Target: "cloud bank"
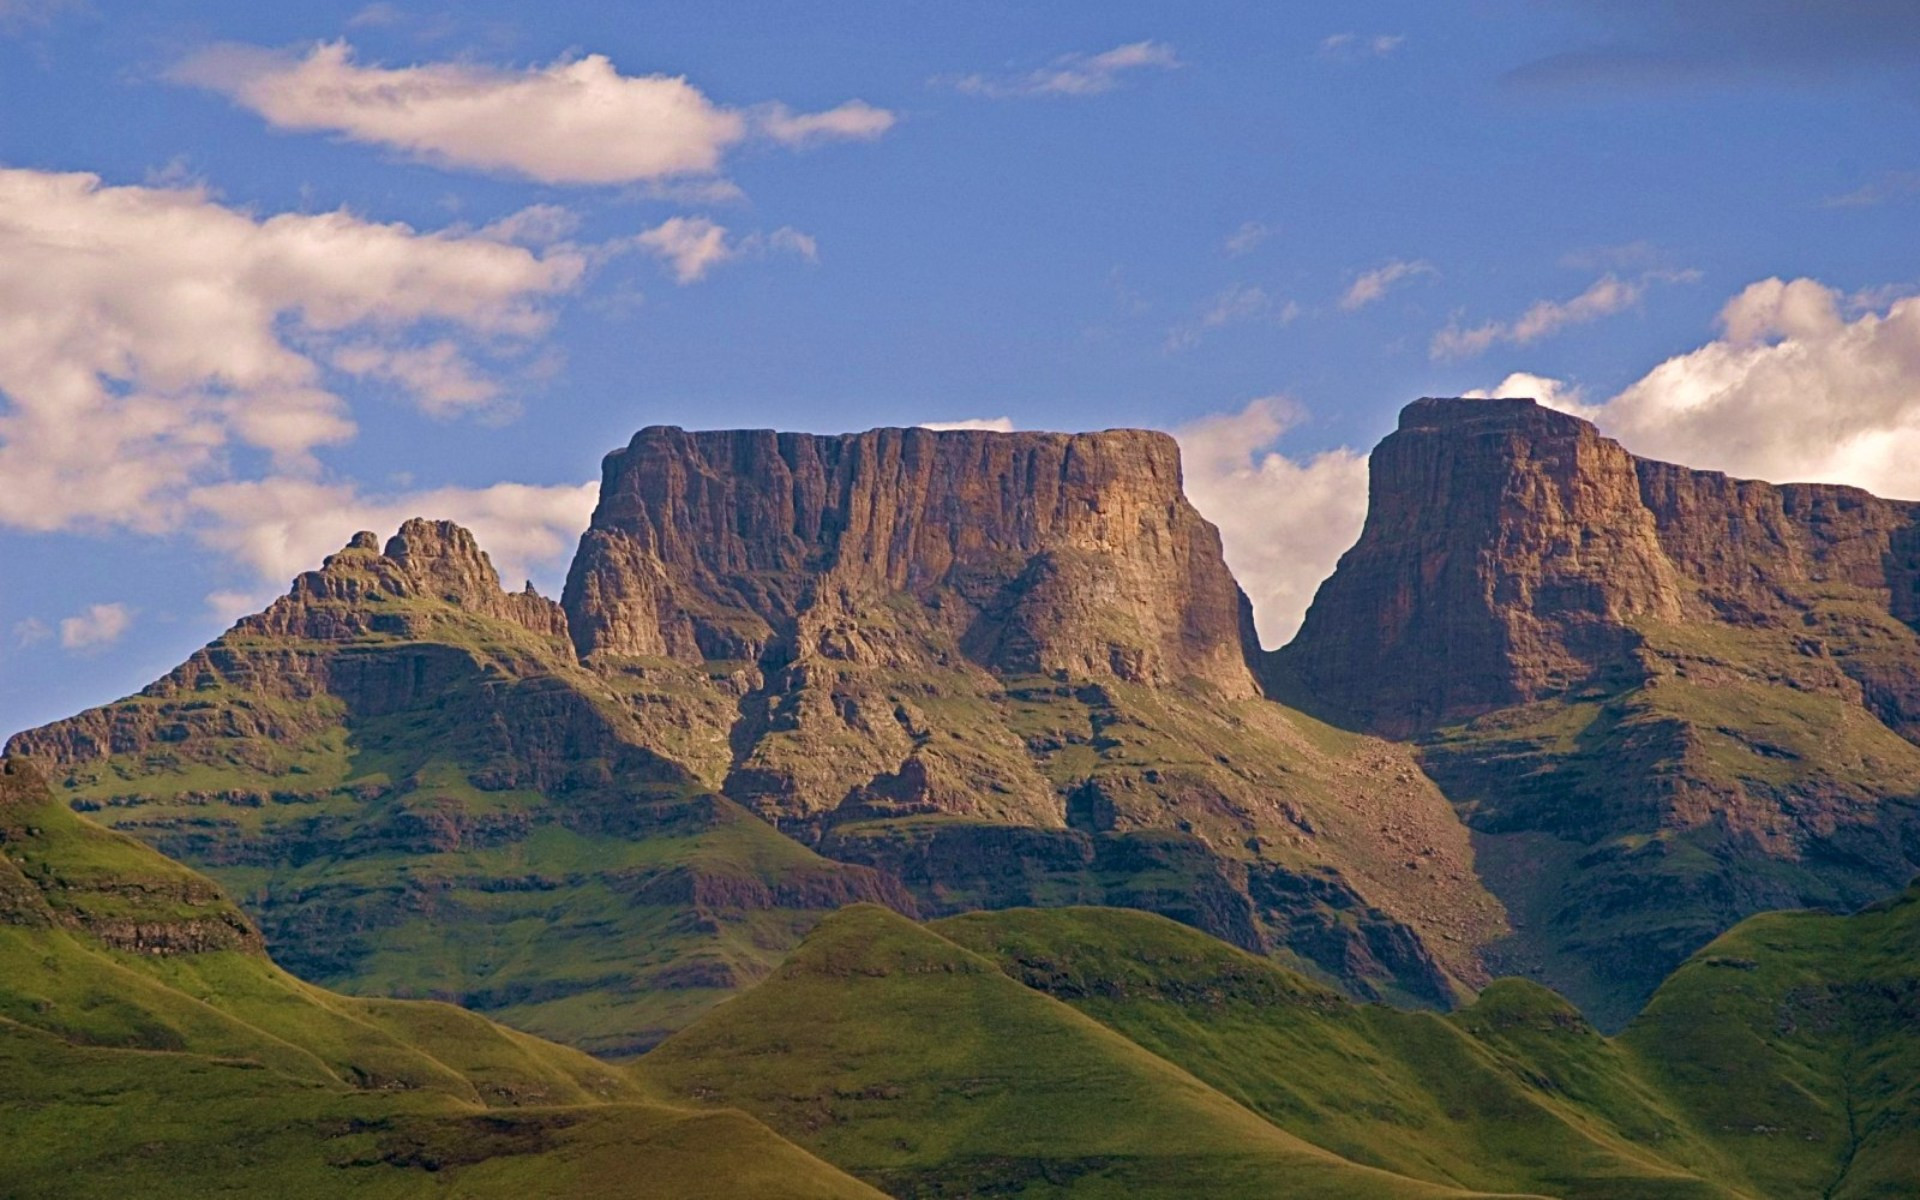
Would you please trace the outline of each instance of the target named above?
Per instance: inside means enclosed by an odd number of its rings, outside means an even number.
[[[575,288],[587,266],[584,252],[561,243],[540,253],[487,236],[421,232],[340,212],[255,217],[187,189],[105,186],[97,176],[0,169],[0,526],[37,532],[125,529],[154,535],[188,533],[278,583],[362,526],[368,512],[476,518],[508,561],[544,557],[562,527],[577,533],[590,501],[580,487],[452,489],[367,501],[351,483],[327,482],[317,452],[352,440],[358,429],[336,384],[352,377],[388,385],[434,416],[498,403],[502,389],[469,355],[511,353],[547,329],[552,299]],[[103,644],[97,613],[72,636]]]

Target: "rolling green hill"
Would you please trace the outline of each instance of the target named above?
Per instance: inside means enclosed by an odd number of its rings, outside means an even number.
[[[0,1146],[6,1147],[0,1189],[8,1197],[291,1196],[862,1197],[874,1192],[799,1150],[742,1114],[694,1112],[654,1102],[619,1072],[578,1052],[517,1033],[447,1004],[344,998],[296,980],[265,959],[258,935],[212,882],[64,809],[29,768],[9,759],[0,766]]]
[[[635,1071],[673,1096],[741,1107],[810,1149],[895,1195],[1438,1197],[1466,1194],[1353,1164],[1288,1134],[1181,1069],[1055,1000],[1007,978],[987,959],[883,909],[863,905],[834,914],[769,980],[709,1014],[638,1061]]]
[[[1450,1016],[1360,1004],[1261,958],[1153,914],[1111,909],[1047,909],[968,914],[922,927],[870,906],[831,916],[775,975],[668,1040],[633,1066],[646,1083],[684,1101],[741,1107],[805,1147],[894,1195],[1545,1195],[1580,1200],[1739,1200],[1913,1196],[1920,1176],[1920,884],[1903,897],[1850,917],[1797,913],[1755,917],[1703,949],[1664,985],[1643,1017],[1617,1038],[1603,1037],[1565,1000],[1531,982],[1502,979]]]

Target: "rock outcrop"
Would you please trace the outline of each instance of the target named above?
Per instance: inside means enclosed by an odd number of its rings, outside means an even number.
[[[789,654],[808,614],[904,596],[928,607],[971,660],[996,671],[1114,679],[1150,685],[1198,678],[1231,698],[1251,695],[1248,606],[1222,560],[1217,532],[1183,498],[1177,445],[1166,435],[1130,430],[1074,435],[882,429],[845,437],[751,431],[698,433],[652,426],[606,459],[600,502],[569,576],[564,602],[581,656],[618,655],[747,662]],[[860,654],[857,637],[847,636],[847,654]]]
[[[1852,908],[1895,891],[1920,867],[1920,646],[1913,595],[1920,504],[1887,501],[1850,487],[1765,484],[1633,457],[1586,422],[1521,400],[1417,401],[1372,457],[1371,508],[1364,534],[1321,589],[1297,639],[1266,662],[1270,687],[1348,724],[1418,740],[1420,760],[1474,829],[1478,866],[1521,928],[1495,955],[1497,969],[1539,973],[1605,1023],[1621,1022],[1686,955],[1747,914],[1782,907]]]
[[[1829,602],[1844,594],[1892,641],[1920,649],[1899,623],[1920,621],[1920,504],[1882,500],[1857,489],[1826,485],[1773,485],[1636,458],[1584,420],[1520,399],[1425,399],[1411,404],[1371,458],[1370,511],[1361,537],[1319,591],[1297,637],[1268,663],[1280,689],[1302,689],[1322,705],[1367,727],[1402,736],[1504,707],[1647,678],[1643,653],[1649,628],[1684,624],[1752,629],[1827,624]],[[1914,697],[1875,655],[1835,654],[1840,673],[1875,691],[1878,709],[1896,725],[1920,720]],[[1838,637],[1873,638],[1857,628]]]

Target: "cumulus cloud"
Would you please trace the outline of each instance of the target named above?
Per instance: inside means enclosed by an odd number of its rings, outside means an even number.
[[[728,230],[705,217],[673,217],[631,239],[632,246],[663,261],[679,283],[685,285],[703,280],[713,267],[736,259],[763,255],[770,252],[790,254],[817,263],[820,254],[815,238],[791,227],[781,227],[768,234],[752,233],[738,239],[731,238]]]
[[[1425,274],[1437,274],[1436,268],[1424,260],[1393,260],[1377,268],[1363,273],[1357,277],[1340,299],[1339,306],[1343,311],[1354,311],[1382,299],[1392,287],[1401,282]]]
[[[972,418],[948,421],[923,422],[917,427],[937,431],[971,430],[1009,433],[1014,431],[1014,424],[1011,418],[1003,416],[990,418]]]
[[[729,246],[725,228],[704,217],[673,217],[654,228],[637,235],[635,241],[638,246],[660,258],[670,266],[677,282],[687,284],[703,279],[712,267],[734,256],[735,250]]]
[[[1769,279],[1752,284],[1728,302],[1719,316],[1720,338],[1668,360],[1613,398],[1592,404],[1554,380],[1513,377],[1496,390],[1512,394],[1538,389],[1544,402],[1591,419],[1637,454],[1774,482],[1807,481],[1852,484],[1894,498],[1920,498],[1920,297],[1897,298],[1862,310],[1854,298],[1811,279]]]
[[[102,648],[119,640],[132,625],[133,615],[126,605],[118,602],[91,605],[81,613],[61,619],[58,625],[60,646],[68,650],[84,650]]]
[[[1275,442],[1303,419],[1300,408],[1281,396],[1255,399],[1239,412],[1206,417],[1173,431],[1182,448],[1185,490],[1197,509],[1220,528],[1227,562],[1250,598],[1261,640],[1267,647],[1282,644],[1296,631],[1317,587],[1359,535],[1367,507],[1367,467],[1365,455],[1340,447],[1301,460],[1273,448]]]
[[[971,74],[950,81],[962,93],[992,98],[1077,97],[1104,93],[1117,88],[1125,75],[1146,70],[1172,70],[1183,65],[1172,46],[1162,42],[1148,40],[1125,44],[1095,54],[1072,53],[1059,57],[1043,68],[1003,77]]]
[[[257,217],[221,206],[198,190],[105,186],[97,176],[0,169],[0,524],[37,531],[119,527],[164,533],[189,519],[193,488],[229,479],[247,449],[263,452],[277,473],[311,477],[319,470],[314,451],[350,440],[357,430],[344,401],[331,389],[328,368],[393,382],[430,412],[447,413],[494,399],[452,339],[413,347],[408,340],[421,327],[492,350],[542,332],[550,319],[543,302],[577,284],[587,264],[581,252],[560,246],[542,255],[486,237],[420,233],[403,225],[371,223],[343,212]]]
[[[1627,280],[1609,271],[1580,294],[1566,301],[1539,300],[1511,321],[1490,321],[1467,329],[1454,324],[1436,334],[1430,345],[1430,356],[1436,360],[1465,358],[1480,355],[1497,343],[1527,345],[1570,327],[1603,319],[1641,303],[1650,284],[1695,282],[1701,277],[1698,271],[1655,270]]]
[[[174,79],[222,93],[280,129],[333,132],[351,141],[380,145],[443,167],[515,174],[550,184],[616,184],[716,174],[728,152],[754,134],[788,146],[877,138],[895,122],[892,113],[855,100],[821,113],[796,113],[776,103],[752,113],[717,105],[684,78],[663,75],[623,76],[605,55],[589,55],[516,71],[459,63],[434,63],[398,68],[361,65],[349,44],[339,41],[315,45],[302,56],[239,45],[212,46],[175,67]]]

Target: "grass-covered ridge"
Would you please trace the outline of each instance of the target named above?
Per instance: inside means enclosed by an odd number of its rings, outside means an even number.
[[[1260,957],[1153,914],[1094,907],[973,913],[919,926],[871,907],[836,913],[769,980],[706,1016],[634,1064],[643,1081],[690,1102],[741,1107],[830,1161],[900,1197],[968,1194],[1177,1196],[1503,1194],[1606,1200],[1783,1200],[1909,1196],[1920,1182],[1920,884],[1899,899],[1847,917],[1801,913],[1758,916],[1713,942],[1667,982],[1643,1017],[1618,1038],[1604,1037],[1563,998],[1526,980],[1500,980],[1450,1016],[1360,1004]]]
[[[503,1028],[448,1004],[348,998],[302,983],[272,965],[240,913],[210,881],[66,810],[23,763],[0,763],[0,1145],[7,1147],[2,1191],[21,1197],[201,1196],[227,1193],[290,1196],[731,1196],[854,1197],[875,1194],[737,1114],[696,1113],[656,1103],[617,1070],[575,1051]]]
[[[1173,1064],[1054,1000],[1003,975],[991,961],[881,908],[861,905],[830,916],[771,979],[712,1012],[637,1062],[635,1071],[672,1095],[743,1108],[823,1157],[896,1195],[1440,1197],[1464,1193],[1358,1166],[1285,1132]]]

